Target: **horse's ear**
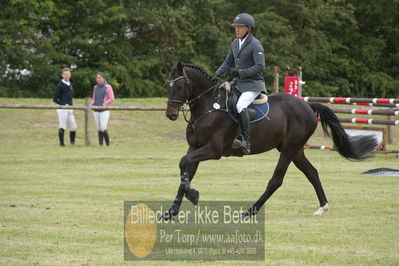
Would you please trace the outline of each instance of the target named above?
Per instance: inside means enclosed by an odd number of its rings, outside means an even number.
[[[177,64],[177,69],[181,74],[183,71],[183,66],[181,62],[179,61]]]
[[[172,67],[173,66],[168,63],[164,63],[163,68],[169,72],[171,71]]]

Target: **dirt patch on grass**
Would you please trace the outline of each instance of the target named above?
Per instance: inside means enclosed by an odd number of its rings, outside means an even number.
[[[112,119],[112,122],[111,119],[110,118],[110,122],[115,125],[128,125],[132,124],[132,122],[128,120],[116,119]]]
[[[167,136],[168,137],[173,139],[184,140],[186,139],[186,136],[182,134],[174,133],[168,133]]]
[[[53,128],[57,126],[58,125],[54,123],[42,122],[40,123],[35,123],[34,122],[33,127],[38,128]]]

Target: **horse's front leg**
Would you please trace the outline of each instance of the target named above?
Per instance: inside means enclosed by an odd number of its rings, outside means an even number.
[[[209,145],[206,145],[194,150],[195,149],[190,149],[186,155],[182,157],[179,164],[180,170],[180,183],[176,197],[171,207],[168,212],[164,214],[163,219],[169,219],[173,216],[177,215],[180,209],[181,204],[184,196],[191,202],[195,205],[199,202],[199,192],[191,187],[191,182],[194,176],[199,164],[199,162],[211,159],[219,159],[221,156],[221,152],[218,152],[213,148]]]
[[[194,203],[195,206],[198,202],[199,196],[199,192],[193,189],[191,189],[190,184],[190,183],[194,176],[199,164],[199,162],[195,162],[188,166],[187,170],[183,171],[181,169],[181,181],[174,201],[170,209],[169,210],[169,216],[174,216],[178,214],[184,195],[191,201],[190,198],[196,198],[197,200],[195,204]],[[197,197],[194,195],[195,191],[198,193]]]
[[[194,176],[199,164],[199,161],[196,161],[192,162],[188,161],[188,154],[181,159],[181,160],[179,164],[180,169],[181,185],[184,189],[186,198],[195,205],[197,205],[199,200],[199,192],[191,187],[191,182],[194,177]]]

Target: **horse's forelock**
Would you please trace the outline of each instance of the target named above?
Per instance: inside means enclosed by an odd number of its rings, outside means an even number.
[[[179,71],[178,70],[177,66],[173,66],[171,69],[170,74],[175,74]]]

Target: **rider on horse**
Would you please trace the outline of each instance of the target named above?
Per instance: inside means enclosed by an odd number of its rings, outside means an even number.
[[[233,143],[233,149],[241,148],[244,154],[250,154],[251,150],[250,137],[250,122],[247,108],[262,91],[265,92],[263,72],[265,68],[264,50],[262,45],[259,40],[254,37],[251,32],[255,26],[255,21],[253,17],[246,13],[241,13],[235,17],[232,26],[235,26],[236,39],[232,43],[229,52],[224,62],[217,70],[213,76],[218,77],[228,71],[234,78],[231,85],[236,88],[242,93],[237,102],[236,108],[239,115],[239,132]]]

